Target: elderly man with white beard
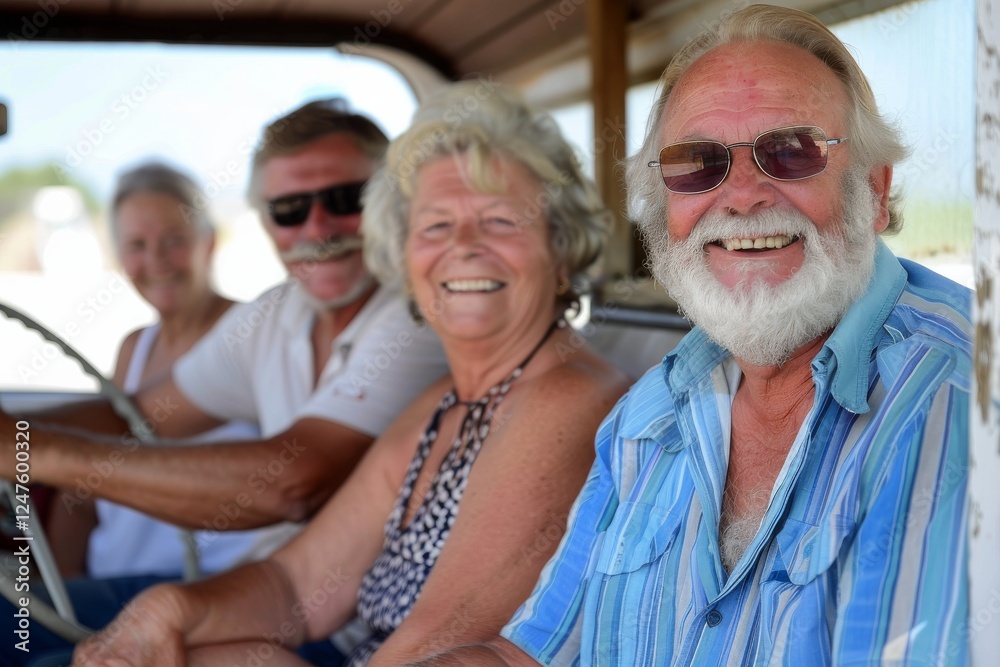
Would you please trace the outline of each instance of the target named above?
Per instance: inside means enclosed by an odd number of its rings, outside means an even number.
[[[697,327],[621,400],[597,433],[597,460],[571,515],[568,533],[526,602],[495,641],[440,656],[427,665],[595,665],[960,665],[966,663],[966,476],[971,348],[970,291],[890,252],[878,235],[900,228],[898,202],[890,194],[892,167],[906,154],[893,128],[880,116],[867,80],[844,45],[814,17],[799,11],[756,5],[734,13],[681,50],[664,73],[644,146],[628,167],[629,191],[650,251],[652,271]]]

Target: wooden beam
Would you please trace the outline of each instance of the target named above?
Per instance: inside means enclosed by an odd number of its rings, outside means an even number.
[[[591,97],[593,106],[595,178],[600,192],[609,208],[615,213],[616,221],[602,264],[602,277],[609,280],[630,276],[633,268],[633,230],[626,217],[625,190],[619,165],[626,152],[626,93],[628,82],[626,58],[628,3],[620,0],[586,0],[592,78]]]
[[[361,53],[370,42],[402,50],[423,61],[449,79],[458,78],[452,62],[432,45],[406,33],[395,31],[392,26],[381,29],[369,37],[357,23],[321,17],[281,18],[266,16],[185,17],[179,9],[174,15],[146,17],[63,12],[34,25],[27,17],[36,15],[0,8],[0,44],[8,40],[13,48],[26,40],[69,42],[157,42],[175,44],[245,45],[256,46],[313,46],[329,48],[343,43],[354,53]],[[219,6],[227,9],[231,6],[224,3]]]

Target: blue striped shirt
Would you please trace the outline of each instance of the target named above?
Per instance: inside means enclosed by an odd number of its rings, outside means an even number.
[[[868,292],[851,307],[811,364],[816,396],[775,484],[771,500],[755,539],[728,577],[720,562],[717,532],[726,477],[731,401],[740,374],[731,357],[697,329],[625,395],[600,427],[595,464],[571,514],[569,530],[530,596],[502,634],[545,665],[779,665],[792,667],[830,665],[966,665],[966,489],[971,365],[970,292],[922,267],[896,258],[880,241],[874,278]]]

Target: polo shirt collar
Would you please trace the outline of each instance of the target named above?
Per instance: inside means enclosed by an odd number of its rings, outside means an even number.
[[[337,338],[334,345],[338,348],[348,351],[357,339],[367,331],[373,321],[383,310],[384,305],[393,300],[401,298],[399,292],[380,285],[357,314],[348,324]]]
[[[334,348],[346,354],[354,343],[367,329],[386,303],[400,296],[398,291],[380,284],[362,308],[337,337],[333,344]],[[282,326],[293,334],[300,334],[305,330],[307,339],[312,321],[315,316],[315,311],[305,290],[294,278],[289,285],[288,299],[291,304],[283,319]]]

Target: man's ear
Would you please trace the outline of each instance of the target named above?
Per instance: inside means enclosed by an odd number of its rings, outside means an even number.
[[[877,166],[872,169],[869,176],[869,181],[872,191],[878,198],[877,209],[873,227],[877,233],[882,233],[889,226],[889,202],[893,171],[891,164],[884,166]]]

